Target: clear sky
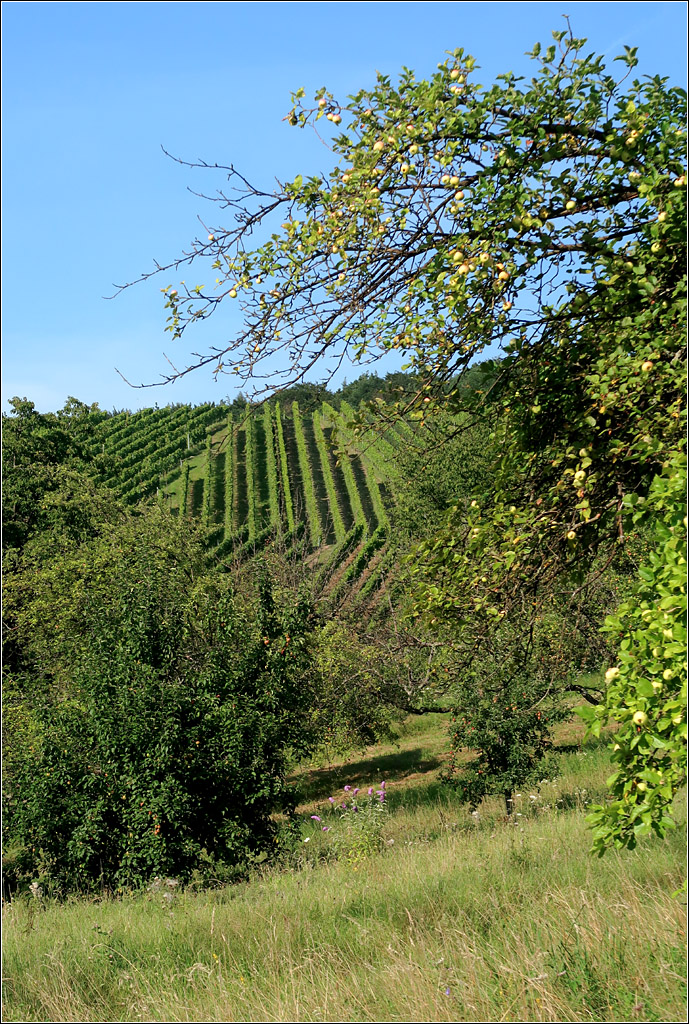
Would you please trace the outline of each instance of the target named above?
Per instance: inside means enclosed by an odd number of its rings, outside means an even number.
[[[394,76],[402,65],[414,68],[419,76],[431,74],[447,50],[461,46],[478,59],[484,85],[506,70],[525,71],[529,63],[524,54],[537,40],[546,43],[568,13],[574,33],[612,60],[626,45],[639,46],[637,74],[663,74],[678,86],[686,84],[686,6],[684,2],[279,2],[53,3],[3,2],[3,352],[2,403],[14,395],[27,396],[43,411],[61,407],[69,395],[105,408],[138,408],[156,403],[218,401],[232,393],[228,377],[217,382],[203,370],[165,389],[132,390],[116,375],[115,366],[137,383],[156,381],[166,366],[162,352],[171,349],[159,287],[178,281],[155,279],[106,302],[114,287],[177,255],[201,229],[196,215],[214,216],[186,187],[213,192],[223,179],[177,165],[163,155],[160,146],[186,159],[233,164],[259,185],[330,168],[329,154],[312,134],[289,128],[284,121],[292,91],[303,85],[308,95],[324,84],[339,97],[373,84],[376,70]],[[222,333],[207,340],[222,343]]]

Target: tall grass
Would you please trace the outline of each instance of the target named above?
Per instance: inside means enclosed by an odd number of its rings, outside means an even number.
[[[684,1020],[684,898],[676,893],[682,886],[684,837],[681,829],[666,842],[647,840],[635,850],[593,859],[583,815],[587,801],[601,790],[609,767],[603,747],[582,748],[565,755],[563,775],[555,785],[521,795],[513,822],[506,822],[496,801],[472,817],[427,769],[440,758],[441,719],[405,732],[396,746],[302,775],[304,832],[290,866],[233,887],[197,893],[152,892],[115,901],[50,903],[37,898],[16,900],[5,908],[5,1016],[6,1021],[619,1021]],[[390,809],[380,836],[381,852],[355,862],[335,858],[339,814],[330,812],[330,833],[309,816],[331,806],[327,798],[349,781],[380,782],[384,772]]]

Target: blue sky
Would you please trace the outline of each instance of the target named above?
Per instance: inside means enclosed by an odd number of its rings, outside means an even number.
[[[177,165],[162,154],[161,146],[186,159],[233,164],[259,185],[329,168],[329,154],[312,134],[290,129],[282,119],[290,107],[290,92],[303,85],[308,95],[323,84],[339,96],[373,84],[376,70],[394,76],[403,64],[430,75],[447,50],[460,46],[477,58],[485,85],[505,70],[525,71],[529,63],[524,54],[536,41],[547,42],[567,12],[575,34],[612,59],[626,45],[639,46],[639,74],[663,74],[684,87],[686,79],[686,8],[684,2],[553,2],[126,3],[3,3],[3,405],[14,394],[29,397],[42,410],[61,408],[69,394],[107,409],[182,402],[218,401],[232,393],[229,381],[201,371],[170,387],[133,391],[116,375],[115,366],[137,383],[156,381],[165,368],[163,351],[171,349],[159,287],[177,280],[154,280],[106,301],[114,286],[177,255],[200,230],[196,215],[213,216],[186,186],[212,192],[223,180]]]

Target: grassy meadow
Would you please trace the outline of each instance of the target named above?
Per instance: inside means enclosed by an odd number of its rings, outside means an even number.
[[[197,892],[169,887],[117,899],[53,901],[41,898],[19,898],[4,907],[4,1021],[671,1021],[685,1019],[685,965],[684,824],[665,842],[646,840],[635,850],[593,859],[584,817],[587,802],[601,798],[609,765],[605,746],[582,744],[577,725],[561,729],[562,774],[557,782],[517,797],[514,819],[506,821],[499,801],[487,802],[473,816],[436,780],[447,745],[443,715],[408,722],[396,744],[383,745],[299,772],[304,830],[289,865],[233,886]],[[370,831],[353,831],[327,798],[342,799],[344,786],[377,787],[386,780],[386,805],[375,805]]]

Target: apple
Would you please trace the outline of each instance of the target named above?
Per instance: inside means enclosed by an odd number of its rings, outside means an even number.
[[[373,150],[377,152],[380,152],[384,150],[384,146],[385,146],[384,142],[382,140],[378,140],[373,146]]]
[[[648,717],[644,711],[638,711],[634,713],[632,719],[633,723],[639,727],[643,726],[648,721]]]
[[[460,190],[455,193],[454,199],[455,197],[455,200],[460,201],[464,199],[464,192]]]
[[[649,360],[645,360],[641,365],[641,370],[644,372],[649,372],[653,367],[653,362]]]
[[[572,200],[569,200],[566,204],[566,209],[567,211],[571,211],[575,209],[576,207],[576,202]]]
[[[237,297],[237,290],[233,287],[229,292],[229,297],[233,299]]]

